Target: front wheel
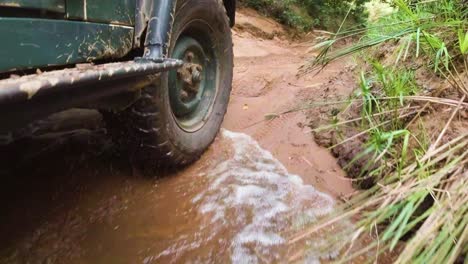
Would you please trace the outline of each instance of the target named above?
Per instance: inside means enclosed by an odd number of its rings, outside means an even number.
[[[186,63],[180,69],[156,75],[153,84],[144,88],[140,99],[123,112],[104,116],[108,126],[108,130],[116,141],[123,145],[130,151],[132,159],[138,167],[145,170],[163,167],[171,167],[189,164],[197,160],[213,141],[219,131],[228,105],[232,82],[233,70],[233,56],[231,32],[227,15],[222,2],[215,0],[179,0],[177,5],[169,50],[170,57],[180,59]]]

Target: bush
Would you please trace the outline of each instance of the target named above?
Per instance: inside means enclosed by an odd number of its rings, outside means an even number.
[[[344,28],[347,28],[362,24],[366,19],[364,4],[367,0],[346,1],[340,0],[301,0],[307,11],[314,19],[314,26],[329,30],[334,32],[338,30],[342,22],[345,20]]]
[[[343,21],[347,15],[345,28],[361,24],[366,20],[366,16],[364,12],[364,3],[368,0],[359,0],[352,4],[353,1],[332,0],[243,0],[242,3],[246,6],[253,8],[268,16],[272,17],[281,23],[297,29],[301,31],[306,31],[310,30],[314,27],[316,27],[332,31],[337,31]]]
[[[298,0],[243,0],[242,2],[245,6],[250,7],[257,10],[263,14],[267,16],[271,17],[283,24],[296,29],[300,31],[307,31],[312,29],[314,22],[308,14],[306,10],[301,9],[298,4],[299,4]]]

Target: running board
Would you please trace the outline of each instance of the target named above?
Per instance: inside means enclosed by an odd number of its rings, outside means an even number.
[[[98,65],[86,64],[81,64],[74,68],[46,72],[18,77],[13,76],[8,79],[0,80],[0,134],[20,127],[32,121],[46,116],[55,112],[75,107],[123,92],[137,89],[142,87],[150,82],[150,78],[142,78],[142,77],[178,68],[184,64],[181,60],[167,59],[160,63],[141,59],[136,61],[112,63]]]

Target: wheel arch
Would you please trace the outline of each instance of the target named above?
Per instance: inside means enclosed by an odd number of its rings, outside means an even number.
[[[144,42],[146,35],[147,30],[148,32],[148,22],[151,18],[154,6],[154,2],[159,0],[137,0],[136,8],[135,23],[134,43],[133,48],[141,48],[144,46]],[[235,22],[236,0],[222,0],[223,4],[226,10],[227,15],[229,19],[230,27],[234,26]],[[168,10],[167,12],[172,12]]]

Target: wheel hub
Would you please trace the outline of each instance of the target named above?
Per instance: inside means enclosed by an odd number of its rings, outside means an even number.
[[[179,96],[182,102],[188,102],[194,100],[200,89],[200,84],[202,80],[203,68],[200,64],[194,62],[195,54],[191,51],[187,51],[184,57],[184,64],[177,72],[177,76],[179,80],[182,84],[182,88]]]
[[[181,35],[178,39],[170,57],[185,61],[183,66],[176,71],[169,72],[169,92],[171,109],[180,127],[187,131],[194,131],[202,126],[210,112],[210,110],[215,98],[217,85],[217,61],[213,50],[213,46],[209,37],[201,35],[194,37],[190,35]]]

